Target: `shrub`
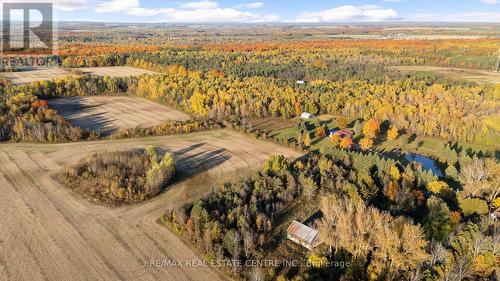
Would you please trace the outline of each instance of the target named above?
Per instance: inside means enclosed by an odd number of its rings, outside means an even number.
[[[476,213],[480,215],[483,215],[488,213],[488,207],[487,202],[478,198],[468,198],[460,199],[459,197],[459,201],[460,207],[465,216],[468,216],[473,214]]]

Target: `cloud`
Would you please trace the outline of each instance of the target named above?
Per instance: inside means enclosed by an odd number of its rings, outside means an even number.
[[[89,3],[85,0],[58,0],[56,1],[55,2],[55,7],[61,10],[66,11],[70,11],[78,9],[86,9],[89,7]]]
[[[172,8],[164,10],[164,20],[170,22],[269,22],[278,20],[277,15],[263,15],[246,12],[231,8],[198,9],[190,10],[185,10]]]
[[[155,16],[160,14],[164,12],[164,9],[149,9],[140,7],[140,0],[130,0],[126,1],[120,0],[111,0],[113,1],[102,2],[96,6],[95,11],[99,13],[124,13],[129,15],[138,16]]]
[[[191,2],[184,4],[179,7],[182,9],[214,9],[218,8],[218,4],[217,3],[212,1],[205,0],[203,1],[195,2]]]
[[[384,9],[375,5],[358,6],[346,5],[322,11],[314,12],[305,12],[299,15],[295,22],[326,22],[349,21],[384,21],[398,19],[398,13],[392,9]]]
[[[195,2],[189,2],[181,5],[176,8],[160,8],[154,9],[141,7],[140,0],[131,0],[127,1],[119,0],[113,0],[100,3],[95,10],[100,13],[123,13],[135,16],[162,16],[161,21],[172,22],[268,22],[278,20],[278,16],[270,14],[261,14],[242,11],[236,8],[224,8],[219,6],[217,2],[206,0]]]
[[[488,4],[496,4],[499,2],[496,0],[479,0],[482,2]]]
[[[242,8],[253,9],[257,9],[265,6],[266,5],[262,2],[250,2],[252,3],[248,3],[237,5],[236,8]]]
[[[120,0],[113,0],[111,1],[103,2],[97,5],[95,11],[101,13],[110,13],[121,12],[125,12],[133,8],[136,8],[140,6],[139,0],[122,1]]]
[[[409,16],[406,20],[412,21],[423,22],[500,22],[500,12],[460,12],[458,13],[445,13],[441,14],[425,13],[416,13]]]
[[[24,4],[29,3],[53,3],[54,7],[57,9],[65,11],[70,11],[78,9],[85,9],[89,8],[90,4],[89,6],[88,0],[56,0],[52,1],[42,0],[28,0],[30,1],[22,0],[9,0],[8,3],[20,3]],[[4,1],[0,0],[0,4]]]

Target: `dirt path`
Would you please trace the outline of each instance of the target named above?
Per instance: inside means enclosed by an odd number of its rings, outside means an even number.
[[[0,218],[0,280],[197,280],[220,280],[224,278],[215,271],[202,267],[150,267],[151,259],[183,261],[197,259],[197,255],[174,234],[155,222],[169,205],[173,206],[181,204],[188,198],[198,197],[223,181],[246,176],[271,154],[283,154],[291,158],[299,157],[300,153],[272,144],[256,140],[232,131],[218,130],[187,135],[177,136],[53,145],[13,144],[0,144]],[[126,149],[144,147],[148,145],[162,146],[176,153],[179,180],[161,195],[146,203],[114,209],[91,204],[57,182],[52,178],[61,168],[76,161],[94,151]]]

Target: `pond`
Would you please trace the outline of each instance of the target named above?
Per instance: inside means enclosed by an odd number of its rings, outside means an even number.
[[[435,175],[439,177],[443,177],[444,175],[440,167],[439,166],[437,161],[429,157],[423,155],[412,153],[408,153],[406,154],[405,155],[405,159],[408,161],[413,162],[413,161],[418,163],[422,165],[422,169],[425,171],[431,170]]]

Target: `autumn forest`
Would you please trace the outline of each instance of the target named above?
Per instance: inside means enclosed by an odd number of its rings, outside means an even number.
[[[213,30],[173,28],[169,39],[156,28],[143,30],[126,33],[124,27],[81,32],[66,28],[61,30],[60,68],[68,72],[67,76],[21,84],[3,79],[0,90],[0,141],[7,145],[60,145],[109,143],[121,151],[96,150],[79,160],[71,158],[51,179],[95,204],[111,207],[148,203],[162,229],[173,233],[205,261],[300,260],[301,266],[251,267],[234,264],[216,270],[222,275],[241,280],[499,280],[500,144],[500,82],[466,77],[469,73],[491,73],[496,65],[500,41],[497,37],[466,39],[359,39],[346,37],[327,39],[328,29],[272,27],[266,34],[240,27],[241,35],[233,35],[236,26],[212,35]],[[123,111],[132,110],[135,99],[145,100],[190,117],[119,128],[107,134],[86,125],[96,120],[103,123],[112,121],[97,118],[80,121],[77,113],[66,115],[52,107],[53,100],[82,99],[102,96],[132,98]],[[184,155],[189,148],[179,149],[188,141],[194,151],[205,144],[204,136],[213,132],[223,135],[239,134],[243,143],[223,143],[234,147],[245,146],[243,141],[276,146],[301,158],[268,151],[264,161],[248,164],[250,173],[230,170],[235,176],[221,182],[212,179],[211,169],[225,169],[222,163],[234,161],[214,153],[206,158],[191,160]],[[321,243],[313,249],[307,249],[287,238],[287,229],[292,221],[298,221],[318,231]],[[86,68],[128,67],[149,72],[141,75],[97,75],[84,73]],[[201,193],[188,189],[199,162],[208,180],[193,184]],[[405,70],[414,66],[462,70],[449,74],[429,70]],[[89,110],[99,105],[79,105],[74,112]],[[349,267],[331,266],[339,261],[349,262]],[[142,141],[136,148],[126,146],[137,139]],[[376,28],[366,27],[366,34],[372,34]],[[135,44],[126,44],[133,35]],[[222,143],[217,153],[225,153]],[[52,156],[62,152],[47,151]]]

